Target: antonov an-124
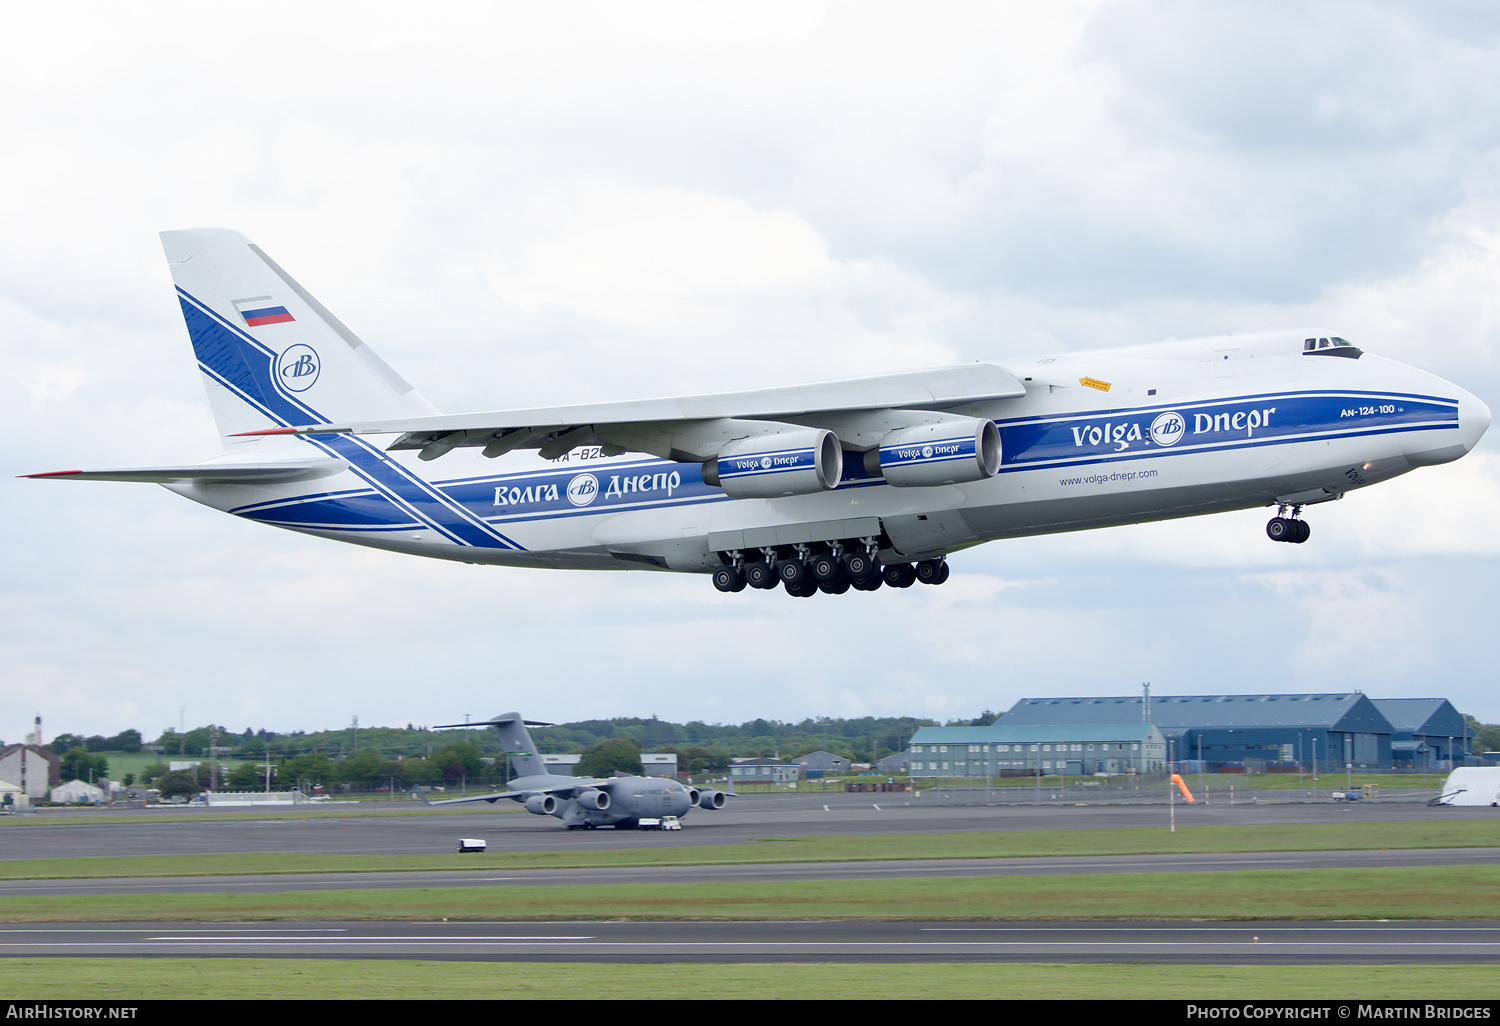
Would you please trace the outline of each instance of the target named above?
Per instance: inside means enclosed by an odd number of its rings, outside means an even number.
[[[1303,508],[1469,452],[1490,425],[1489,408],[1461,388],[1322,331],[1266,332],[877,375],[824,383],[625,402],[448,415],[441,413],[253,243],[235,231],[202,228],[161,234],[176,290],[223,444],[221,454],[191,465],[36,474],[47,479],[152,482],[232,515],[336,540],[476,564],[577,569],[651,569],[705,574],[721,592],[781,587],[797,596],[945,582],[949,555],[989,540],[1276,506],[1266,532],[1273,541],[1302,544],[1310,534]]]

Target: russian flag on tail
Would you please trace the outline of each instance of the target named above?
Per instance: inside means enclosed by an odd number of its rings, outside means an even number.
[[[279,323],[291,322],[295,320],[285,306],[276,305],[272,296],[263,296],[233,301],[233,305],[248,327],[255,327]]]

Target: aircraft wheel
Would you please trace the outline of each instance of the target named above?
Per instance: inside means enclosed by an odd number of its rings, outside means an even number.
[[[845,556],[842,562],[845,572],[851,580],[856,582],[879,578],[879,567],[867,553],[857,552]]]
[[[785,589],[788,594],[797,597],[810,597],[819,591],[819,585],[808,577],[798,582],[785,581]]]
[[[736,593],[744,589],[746,585],[745,575],[740,569],[732,566],[724,566],[716,569],[712,575],[714,585],[718,591],[726,593]]]
[[[753,562],[745,565],[743,569],[747,586],[761,590],[768,590],[774,588],[778,582],[777,576],[766,562]]]
[[[790,589],[795,585],[800,589],[804,584],[810,582],[810,577],[807,565],[800,560],[790,559],[777,564],[776,571],[781,581]]]
[[[845,577],[844,572],[839,561],[830,555],[825,554],[814,557],[808,565],[812,577],[820,584],[832,583]]]
[[[863,578],[850,579],[850,586],[856,590],[870,592],[878,590],[884,583],[883,579],[878,573],[876,575],[867,579]]]
[[[947,578],[947,565],[944,559],[936,559],[934,560],[924,560],[917,563],[915,568],[916,578],[919,582],[929,585],[939,585]]]
[[[1268,522],[1266,529],[1267,534],[1270,539],[1277,542],[1289,542],[1293,536],[1295,522],[1287,518],[1277,516]]]
[[[1310,536],[1310,526],[1307,521],[1297,520],[1292,522],[1296,529],[1296,534],[1291,539],[1292,543],[1300,544],[1308,540]]]
[[[883,577],[886,584],[898,588],[908,588],[915,582],[917,576],[915,568],[911,564],[903,563],[894,563],[886,566],[883,571]]]
[[[851,586],[851,582],[845,578],[834,581],[818,583],[817,588],[827,594],[842,594],[848,591]]]

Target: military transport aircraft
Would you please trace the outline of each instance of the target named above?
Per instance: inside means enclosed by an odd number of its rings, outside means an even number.
[[[1455,460],[1473,448],[1490,424],[1489,408],[1453,383],[1373,354],[1328,332],[1269,332],[858,377],[829,383],[604,404],[442,415],[248,238],[226,229],[199,229],[161,234],[182,310],[222,439],[222,453],[193,465],[28,475],[36,478],[155,482],[198,502],[265,524],[395,551],[483,564],[584,569],[649,569],[703,573],[723,592],[778,587],[798,596],[945,582],[950,554],[987,541],[1265,506],[1279,509],[1266,528],[1272,540],[1301,544],[1310,534],[1301,510],[1421,467]]]
[[[695,806],[705,809],[723,809],[727,794],[711,788],[691,788],[669,778],[620,775],[608,778],[585,778],[548,773],[526,727],[549,724],[522,720],[519,713],[509,712],[482,723],[443,725],[447,727],[489,726],[494,729],[518,776],[509,781],[509,791],[425,803],[434,806],[508,799],[523,805],[529,813],[559,817],[569,829],[592,829],[606,825],[621,829],[635,828],[641,820],[685,815]]]

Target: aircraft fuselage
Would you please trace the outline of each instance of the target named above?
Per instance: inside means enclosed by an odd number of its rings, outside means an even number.
[[[300,454],[338,457],[348,465],[340,472],[303,481],[248,485],[193,481],[167,485],[187,497],[247,519],[340,540],[413,554],[485,564],[587,569],[655,569],[706,573],[733,561],[871,541],[881,563],[927,559],[991,540],[1282,504],[1295,508],[1330,499],[1422,466],[1452,461],[1472,448],[1489,423],[1489,410],[1474,397],[1440,378],[1366,352],[1350,358],[1304,350],[1305,333],[1284,332],[1170,342],[1130,349],[1016,359],[1003,368],[1025,384],[1025,396],[953,408],[946,412],[994,421],[1001,439],[999,472],[983,480],[923,487],[895,487],[846,453],[842,479],[833,490],[775,498],[733,498],[704,480],[703,465],[632,455],[607,456],[602,446],[584,445],[550,461],[527,449],[487,460],[474,449],[457,449],[431,462],[381,448],[371,436],[339,435],[264,438],[238,450],[236,459],[283,459]]]

